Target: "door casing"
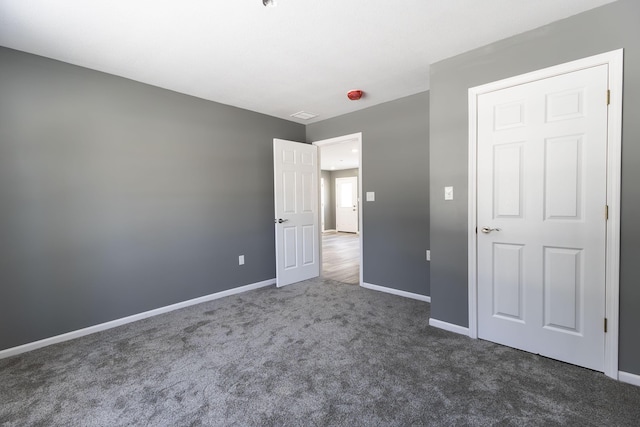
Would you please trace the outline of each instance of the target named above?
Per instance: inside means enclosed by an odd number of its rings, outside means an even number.
[[[607,180],[607,200],[608,212],[605,267],[606,271],[605,282],[605,313],[608,325],[605,341],[604,374],[618,380],[619,285],[620,245],[620,212],[621,162],[623,74],[623,48],[536,71],[475,87],[469,89],[469,107],[468,207],[468,278],[469,324],[468,333],[471,338],[478,338],[477,295],[477,192],[476,182],[477,172],[477,98],[483,94],[607,63],[609,70],[609,78],[610,102],[608,111]]]

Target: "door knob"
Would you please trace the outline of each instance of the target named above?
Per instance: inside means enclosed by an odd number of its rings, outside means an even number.
[[[487,226],[483,227],[482,226],[481,230],[483,233],[488,234],[492,232],[493,231],[501,231],[501,229],[499,228],[491,228]]]
[[[276,223],[280,223],[280,224],[288,221],[288,219],[284,219],[280,218],[279,219],[275,219],[274,222]]]

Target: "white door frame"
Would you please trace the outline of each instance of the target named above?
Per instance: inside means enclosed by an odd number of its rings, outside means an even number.
[[[621,165],[623,58],[623,49],[608,52],[491,83],[469,89],[469,120],[468,207],[468,284],[469,316],[469,337],[478,339],[477,294],[477,189],[476,183],[477,171],[477,99],[483,94],[583,69],[605,64],[609,65],[609,80],[610,102],[608,113],[607,177],[607,198],[608,212],[605,266],[606,270],[605,287],[606,296],[605,313],[608,323],[608,331],[605,336],[604,374],[618,380],[618,344],[619,322],[620,211]],[[603,103],[608,94],[603,94]]]
[[[362,153],[363,149],[362,144],[362,132],[356,133],[328,139],[313,142],[312,144],[322,147],[334,144],[343,143],[348,141],[357,140],[359,147],[358,186],[359,208],[358,215],[359,227],[359,236],[360,254],[359,285],[363,286],[363,240],[364,228],[362,219],[363,215],[362,169]],[[321,149],[319,149],[319,157],[318,164],[321,165]],[[320,261],[322,267],[322,256],[321,256]],[[322,242],[320,235],[319,242]],[[317,197],[320,198],[320,192]],[[319,250],[321,255],[323,251]]]

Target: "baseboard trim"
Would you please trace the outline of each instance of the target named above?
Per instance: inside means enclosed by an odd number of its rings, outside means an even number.
[[[618,374],[618,380],[622,382],[628,383],[640,387],[640,375],[633,374],[621,371],[619,371]]]
[[[469,336],[469,328],[457,325],[442,321],[436,319],[430,318],[429,323],[430,326],[445,330],[463,335]]]
[[[48,346],[77,338],[123,325],[147,318],[166,313],[183,308],[233,295],[276,284],[276,279],[270,279],[264,281],[251,284],[184,301],[133,315],[100,324],[77,330],[14,347],[0,351],[0,359],[9,357]]]
[[[404,291],[372,284],[363,282],[361,286],[368,289],[396,295],[409,298],[414,299],[425,302],[431,302],[430,296],[423,295]]]

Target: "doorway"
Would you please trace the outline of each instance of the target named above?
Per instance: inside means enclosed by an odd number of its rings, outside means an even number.
[[[321,246],[322,260],[321,277],[344,283],[362,285],[362,211],[361,207],[362,199],[362,134],[358,133],[314,142],[319,148],[319,153],[322,185],[319,197],[321,207],[322,227]]]
[[[619,240],[620,130],[621,109],[622,51],[615,51],[470,89],[469,252],[469,336],[482,338],[600,371],[617,379],[618,279],[619,262],[617,249]]]
[[[358,233],[358,217],[359,203],[358,186],[357,184],[358,180],[357,176],[352,176],[348,177],[335,177],[335,219],[336,231],[350,233]]]

